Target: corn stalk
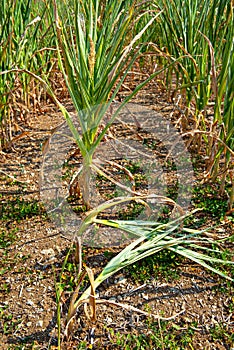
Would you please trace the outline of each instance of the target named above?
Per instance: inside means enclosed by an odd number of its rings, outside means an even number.
[[[0,72],[7,71],[14,69],[28,69],[35,73],[42,75],[48,75],[50,69],[49,64],[52,64],[52,59],[54,53],[50,46],[53,42],[52,26],[50,18],[45,10],[48,10],[46,2],[29,0],[25,1],[19,0],[0,0]],[[24,74],[18,75],[16,70],[13,74],[3,75],[0,84],[0,149],[9,147],[14,137],[15,132],[19,132],[21,129],[20,124],[27,123],[27,116],[30,112],[30,110],[35,108],[36,101],[40,92],[37,85],[28,74]]]
[[[177,58],[184,55],[183,59],[179,61],[177,65],[172,66],[166,71],[165,82],[168,89],[173,89],[173,97],[179,92],[182,97],[180,101],[187,106],[186,112],[183,118],[183,126],[186,130],[191,127],[191,116],[193,116],[193,129],[204,131],[204,133],[196,133],[192,140],[198,151],[202,148],[202,139],[206,145],[208,178],[215,178],[221,175],[221,181],[220,192],[223,193],[225,188],[230,188],[229,195],[229,208],[233,207],[233,158],[228,149],[233,149],[233,36],[234,21],[233,12],[233,1],[211,0],[202,1],[198,0],[160,0],[154,2],[154,6],[162,11],[157,20],[157,31],[150,33],[152,42],[157,45],[157,52],[164,48],[159,61],[165,63],[168,57]],[[211,107],[214,111],[211,117]],[[222,142],[217,142],[218,137]]]
[[[233,265],[234,262],[230,260],[224,260],[220,257],[216,257],[222,252],[218,247],[215,249],[208,248],[212,244],[220,243],[205,236],[205,230],[200,230],[190,229],[183,226],[183,221],[187,215],[182,216],[178,219],[163,224],[156,222],[133,220],[135,221],[107,220],[97,218],[102,211],[112,206],[127,200],[127,199],[120,198],[113,201],[107,202],[91,211],[80,228],[79,235],[92,224],[103,225],[124,231],[133,236],[139,236],[133,241],[109,262],[95,280],[92,280],[91,286],[87,289],[78,298],[79,284],[73,296],[72,296],[67,317],[65,335],[69,336],[72,331],[72,321],[79,307],[84,304],[89,303],[90,297],[95,298],[95,289],[108,278],[120,270],[144,258],[157,253],[164,249],[170,250],[199,264],[205,268],[229,280],[234,281],[232,278],[215,267],[211,264],[220,264]],[[196,211],[195,209],[190,215]]]
[[[57,38],[57,45],[60,67],[63,73],[67,87],[77,114],[77,118],[81,132],[76,141],[83,158],[83,168],[80,178],[81,190],[86,207],[90,208],[89,195],[91,169],[93,154],[122,107],[136,94],[141,85],[123,102],[118,110],[112,114],[105,125],[103,119],[111,104],[114,100],[123,82],[140,52],[143,45],[139,45],[139,41],[148,28],[152,25],[159,13],[154,13],[138,34],[132,37],[131,29],[133,21],[136,15],[135,8],[136,2],[132,0],[122,1],[95,1],[91,0],[85,1],[80,0],[67,2],[61,1],[54,1],[54,10]],[[76,127],[70,118],[67,122],[74,135]],[[104,124],[103,131],[99,128]]]

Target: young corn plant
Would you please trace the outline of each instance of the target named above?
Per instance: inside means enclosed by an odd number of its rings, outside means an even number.
[[[132,23],[138,20],[137,2],[133,0],[121,1],[105,1],[93,0],[83,1],[54,1],[54,9],[56,28],[59,63],[65,79],[75,110],[79,126],[75,126],[74,120],[68,112],[63,109],[64,115],[83,158],[83,167],[79,183],[84,203],[88,209],[90,205],[90,183],[91,171],[99,171],[98,167],[93,165],[93,156],[95,151],[100,144],[104,136],[121,109],[137,92],[147,81],[137,87],[120,105],[115,112],[111,112],[111,106],[124,80],[131,69],[142,48],[138,41],[146,31],[153,23],[159,14],[152,13],[151,17],[137,35],[132,36]],[[104,122],[104,115],[109,115],[108,122]]]

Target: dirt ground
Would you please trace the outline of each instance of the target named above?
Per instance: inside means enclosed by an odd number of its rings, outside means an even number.
[[[63,119],[53,104],[42,107],[42,115],[32,116],[28,126],[24,126],[28,133],[25,137],[15,142],[11,151],[1,152],[0,165],[0,187],[2,219],[0,223],[1,241],[6,243],[0,251],[1,257],[1,299],[0,303],[1,321],[0,325],[1,341],[1,349],[57,349],[57,340],[55,280],[58,276],[68,248],[71,246],[71,242],[49,219],[39,202],[40,196],[38,183],[42,160],[42,145],[48,137],[48,131],[60,124]],[[97,305],[97,321],[93,325],[85,316],[82,308],[77,316],[77,326],[71,339],[62,342],[62,349],[92,348],[97,349],[218,349],[234,349],[233,339],[234,325],[233,304],[233,285],[218,277],[195,264],[186,260],[181,260],[176,267],[179,276],[174,278],[163,275],[153,276],[146,282],[135,282],[126,269],[109,279],[98,288],[97,295],[99,299],[107,299],[106,303]],[[179,117],[174,104],[168,101],[165,93],[145,90],[138,97],[138,102],[149,104],[166,116]],[[106,264],[109,258],[105,248],[96,249],[85,246],[83,250],[84,259],[87,265],[93,269],[95,274]],[[211,234],[221,238],[232,233],[231,222],[218,223],[217,227],[211,230]],[[62,330],[71,291],[67,288],[61,308],[62,318]],[[156,315],[151,317],[124,308],[121,304],[125,304]],[[139,336],[145,337],[146,341],[142,347],[137,343]],[[151,335],[158,333],[158,345],[151,340]],[[122,341],[128,335],[136,336],[135,340]],[[119,247],[110,249],[112,255],[119,251]],[[214,224],[209,217],[205,225]],[[85,340],[89,345],[80,346]]]

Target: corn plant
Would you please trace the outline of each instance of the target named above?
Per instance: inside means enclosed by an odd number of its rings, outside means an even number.
[[[219,249],[220,241],[216,241],[206,236],[206,232],[201,230],[190,229],[183,226],[183,221],[186,216],[183,216],[177,219],[164,224],[157,222],[133,220],[135,221],[111,220],[98,219],[98,216],[103,210],[126,200],[119,198],[101,205],[90,212],[80,229],[80,233],[93,223],[110,227],[121,230],[133,236],[139,236],[134,240],[108,263],[101,272],[95,279],[90,279],[90,287],[84,291],[82,295],[78,298],[80,286],[80,283],[78,284],[73,296],[72,296],[68,313],[65,333],[68,337],[72,330],[73,320],[78,308],[85,304],[92,302],[91,309],[95,309],[95,290],[105,280],[120,270],[138,261],[165,249],[169,250],[191,260],[209,270],[234,282],[233,278],[224,273],[212,264],[221,264],[234,265],[233,260],[223,260],[221,256],[222,250]],[[215,249],[210,248],[211,244],[216,245]],[[79,275],[84,278],[85,271]]]
[[[228,27],[223,50],[222,66],[217,76],[217,93],[214,118],[214,124],[217,132],[222,143],[213,141],[212,147],[213,159],[212,159],[210,172],[212,177],[215,178],[218,174],[219,167],[222,156],[224,159],[224,164],[221,170],[222,170],[221,192],[224,192],[226,177],[229,177],[230,186],[229,199],[229,208],[233,208],[234,198],[234,177],[233,173],[234,147],[234,139],[233,135],[234,131],[234,97],[233,93],[234,75],[234,25]],[[233,8],[229,15],[233,22]],[[215,148],[216,152],[213,152]]]
[[[140,32],[132,37],[132,22],[138,19],[137,5],[134,0],[120,1],[83,1],[66,2],[60,1],[54,1],[54,8],[57,36],[57,44],[60,67],[63,72],[66,83],[75,108],[81,133],[79,133],[69,113],[64,110],[64,115],[82,155],[83,159],[83,171],[80,177],[80,184],[84,202],[86,206],[90,206],[89,184],[91,173],[93,154],[122,107],[128,102],[147,81],[137,87],[121,104],[115,113],[111,113],[109,109],[129,71],[142,49],[139,40],[153,22],[158,14],[153,13]],[[111,115],[108,122],[104,123],[104,117],[108,110]]]
[[[167,77],[169,85],[172,78],[173,69],[177,78],[177,88],[185,92],[185,96],[188,106],[195,102],[196,116],[206,108],[209,99],[216,88],[214,79],[213,68],[208,43],[202,34],[206,35],[213,44],[216,61],[220,63],[222,57],[223,39],[224,39],[231,21],[229,14],[230,8],[230,1],[225,2],[221,1],[202,1],[160,0],[155,3],[162,11],[158,22],[161,29],[158,37],[153,40],[161,47],[165,47],[168,53],[175,58],[187,54],[177,67],[173,67],[168,73]]]
[[[233,117],[231,117],[233,110],[233,36],[233,2],[229,0],[207,1],[160,0],[154,2],[154,7],[162,11],[157,20],[157,31],[150,33],[151,42],[155,43],[157,52],[162,50],[159,63],[165,63],[168,58],[182,58],[176,65],[170,66],[165,75],[165,82],[168,89],[173,89],[173,97],[178,90],[183,98],[180,101],[187,106],[183,126],[186,130],[189,126],[186,121],[189,114],[193,116],[193,142],[199,148],[202,144],[202,138],[206,144],[207,160],[207,172],[209,176],[215,178],[218,174],[223,173],[222,178],[221,191],[224,191],[226,179],[230,181],[231,187],[229,195],[230,209],[233,203],[233,171],[232,167],[233,157]],[[214,114],[212,118],[207,113],[213,106]],[[224,164],[220,170],[220,161],[224,158]]]
[[[54,54],[50,47],[53,41],[53,28],[50,22],[51,20],[47,13],[48,5],[43,1],[34,1],[30,0],[24,1],[17,0],[15,1],[11,0],[9,1],[1,0],[0,5],[0,62],[1,72],[8,71],[12,69],[28,69],[41,75],[48,74],[50,68],[49,65]],[[14,131],[19,131],[18,123],[20,119],[26,120],[26,115],[35,101],[35,95],[40,91],[36,91],[37,85],[30,75],[24,73],[19,75],[16,70],[11,74],[6,74],[2,75],[0,83],[0,119],[1,135],[0,148],[7,148],[12,140]]]

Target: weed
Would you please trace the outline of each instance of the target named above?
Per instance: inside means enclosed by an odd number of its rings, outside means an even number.
[[[192,344],[195,332],[192,327],[188,325],[178,326],[173,323],[168,321],[164,321],[156,322],[149,318],[146,323],[147,323],[147,330],[139,332],[137,329],[133,329],[130,333],[126,334],[122,334],[119,332],[115,333],[113,329],[107,329],[111,337],[112,344],[117,345],[120,349],[129,350],[139,350],[162,349],[171,349],[176,350],[183,349],[187,348],[187,346]]]
[[[129,203],[125,208],[120,210],[118,214],[118,218],[122,220],[133,220],[137,218],[142,212],[145,208],[143,204],[137,203],[133,201]]]
[[[233,250],[227,249],[228,248],[224,249],[220,252],[220,258],[224,261],[228,261],[234,255]],[[224,293],[230,293],[232,288],[233,288],[233,283],[229,282],[231,281],[226,281],[225,284],[220,286],[219,289],[221,291]],[[221,267],[220,266],[220,270],[223,270],[224,273],[228,273],[231,277],[232,278],[234,278],[234,266],[232,265],[228,266],[226,266],[225,270]],[[212,247],[214,251],[213,254],[211,252],[211,256],[215,257],[215,251],[217,247],[214,244]],[[215,276],[215,275],[212,271],[210,275]],[[226,243],[227,245],[228,243],[228,239]],[[215,268],[215,263],[214,266]]]
[[[36,215],[45,214],[44,210],[42,206],[37,200],[27,201],[19,197],[15,199],[11,200],[7,200],[3,202],[2,201],[2,206],[0,208],[1,213],[0,211],[1,220],[10,220],[15,219],[13,220],[19,221],[23,219],[31,217]]]
[[[212,339],[212,341],[218,341],[222,343],[224,343],[228,345],[233,345],[234,339],[234,333],[230,333],[227,327],[228,326],[226,326],[222,324],[218,324],[212,328],[210,328],[209,332]]]
[[[7,311],[8,307],[8,305],[5,305],[0,307],[0,313],[1,325],[2,331],[4,335],[10,334],[16,330],[17,329],[17,325],[21,322],[21,319],[14,319],[13,315],[9,312]]]
[[[139,282],[143,283],[152,279],[165,278],[167,281],[177,279],[179,278],[179,271],[178,267],[183,258],[177,256],[172,252],[164,250],[158,253],[158,254],[148,257],[143,260],[139,261],[134,264],[129,266],[125,269],[125,273],[131,277],[134,282]]]
[[[137,161],[139,162],[135,162],[129,161],[127,159],[127,162],[125,166],[126,168],[127,169],[133,174],[139,173],[142,169],[141,168],[141,162]]]
[[[207,186],[201,185],[203,186],[196,186],[194,189],[194,197],[193,202],[196,208],[202,208],[204,213],[212,218],[214,218],[222,220],[228,210],[228,202],[226,197],[224,196],[220,196],[218,190],[218,188],[214,185],[205,185]]]
[[[11,245],[17,238],[16,233],[18,230],[18,228],[17,228],[10,230],[6,232],[5,230],[0,230],[0,249],[5,249]]]
[[[78,350],[85,350],[90,348],[91,350],[91,347],[87,347],[90,345],[85,341],[81,341],[78,346],[77,349]]]

